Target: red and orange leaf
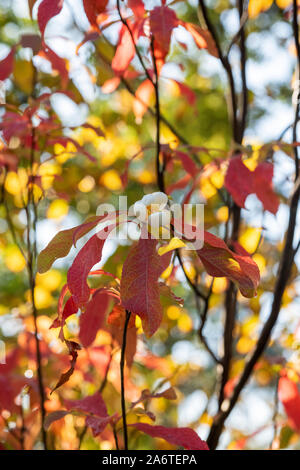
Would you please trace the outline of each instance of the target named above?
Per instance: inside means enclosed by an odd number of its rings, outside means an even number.
[[[260,273],[257,265],[250,256],[235,253],[229,249],[223,240],[210,233],[205,231],[204,234],[204,245],[197,253],[209,275],[216,277],[226,277],[237,284],[243,296],[248,297],[253,297],[256,293],[260,278]]]
[[[186,28],[191,34],[195,42],[195,43],[199,49],[203,49],[203,48],[207,49],[209,53],[215,57],[219,58],[219,55],[215,42],[212,37],[209,31],[201,28],[197,25],[190,23],[184,22],[180,22],[180,24]]]
[[[86,15],[91,25],[92,26],[98,28],[98,23],[97,21],[98,15],[104,12],[108,3],[108,0],[83,0],[83,4]]]
[[[37,18],[40,30],[42,34],[43,35],[44,35],[45,29],[49,20],[53,17],[59,14],[63,6],[63,4],[64,0],[43,0],[39,6],[38,11]]]
[[[79,400],[64,400],[65,407],[69,410],[74,410],[92,414],[101,417],[105,417],[108,415],[106,405],[100,392],[97,392],[93,395],[91,395]]]
[[[133,104],[133,111],[138,122],[139,121],[140,121],[149,107],[151,99],[154,93],[154,87],[150,80],[147,79],[141,83],[137,89],[135,94],[135,98]]]
[[[154,426],[144,423],[135,423],[130,425],[143,432],[155,438],[160,438],[164,439],[171,444],[179,446],[189,450],[209,450],[209,449],[205,441],[200,438],[195,431],[189,428],[170,428],[162,426]]]
[[[289,420],[290,424],[294,430],[300,432],[300,394],[296,383],[290,379],[286,376],[282,376],[279,380],[278,387],[278,396],[284,407]]]
[[[56,411],[49,413],[46,417],[44,421],[44,428],[46,431],[50,427],[52,423],[63,418],[68,414],[69,414],[69,411],[63,410],[56,410]]]
[[[120,32],[119,39],[114,58],[111,65],[114,72],[118,75],[123,75],[125,71],[126,71],[135,55],[135,46],[133,42],[132,38],[128,29],[124,24],[123,24]],[[127,24],[131,27],[130,23]]]
[[[156,251],[157,240],[141,238],[137,244],[132,247],[124,263],[121,280],[121,299],[123,307],[141,317],[144,331],[149,336],[153,335],[160,325],[163,313],[160,301],[160,291],[158,281],[159,277],[169,264],[171,254],[169,253],[160,257]]]
[[[129,7],[133,12],[136,18],[143,18],[145,14],[145,9],[144,4],[142,0],[128,0],[128,5]]]

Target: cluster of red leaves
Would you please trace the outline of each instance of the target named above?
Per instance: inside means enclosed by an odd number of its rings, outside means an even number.
[[[231,158],[227,172],[225,182],[225,186],[238,206],[244,208],[245,201],[248,195],[254,193],[263,204],[264,209],[274,214],[277,212],[279,204],[278,196],[274,192],[272,187],[273,171],[273,164],[266,161],[258,164],[254,171],[250,171],[247,166],[243,162],[241,156],[237,156],[232,158]]]

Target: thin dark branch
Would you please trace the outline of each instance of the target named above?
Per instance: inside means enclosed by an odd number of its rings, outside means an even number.
[[[300,52],[299,35],[298,12],[298,5],[297,0],[293,0],[293,19],[292,21],[294,38],[297,55],[297,76],[298,78],[296,86],[297,86],[297,96],[295,116],[293,128],[292,139],[293,137],[293,143],[297,142],[297,126],[299,119],[300,97]],[[295,179],[297,179],[299,174],[299,165],[298,146],[294,146],[295,168]]]
[[[227,57],[223,54],[217,34],[214,26],[209,17],[206,5],[204,0],[199,0],[198,3],[199,7],[207,28],[211,35],[215,43],[218,53],[219,57],[224,68],[227,74],[229,85],[230,90],[231,110],[231,115],[233,134],[234,142],[238,143],[239,137],[238,129],[237,110],[237,100],[235,88],[235,84],[232,69],[229,61]]]
[[[195,293],[195,298],[197,309],[199,313],[201,322],[199,327],[198,332],[199,337],[205,348],[212,358],[217,364],[222,364],[221,360],[220,360],[211,348],[208,343],[203,333],[204,328],[206,323],[208,311],[209,309],[209,302],[212,292],[213,285],[214,279],[213,279],[210,286],[209,291],[206,297],[205,296],[204,304],[202,308],[201,307],[199,296]]]
[[[124,446],[124,450],[128,450],[128,437],[127,426],[126,415],[125,392],[124,374],[125,358],[126,347],[127,335],[127,331],[131,313],[130,311],[126,310],[126,314],[124,326],[121,353],[120,365],[121,385],[121,400],[122,416],[123,426]]]
[[[155,57],[154,44],[154,38],[152,36],[150,46],[151,44],[151,49],[152,55],[153,65],[155,80],[153,83],[155,90],[155,107],[156,129],[156,165],[157,181],[159,189],[163,192],[165,191],[164,176],[164,164],[161,168],[160,157],[160,123],[161,119],[160,114],[160,107],[159,84],[159,76]]]

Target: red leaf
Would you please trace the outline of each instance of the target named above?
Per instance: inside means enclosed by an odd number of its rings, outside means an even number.
[[[235,157],[231,158],[227,171],[225,179],[225,186],[226,188],[232,196],[236,204],[240,207],[244,208],[244,204],[246,199],[249,194],[253,193],[253,174],[244,164],[240,155]]]
[[[98,15],[104,12],[106,8],[108,1],[109,0],[83,0],[83,4],[85,12],[89,21],[91,25],[97,28],[98,28],[98,24],[97,19]]]
[[[100,392],[96,392],[94,395],[85,397],[85,398],[78,400],[65,400],[65,404],[67,409],[87,413],[94,416],[86,416],[86,425],[92,429],[94,437],[95,436],[99,435],[105,428],[108,423],[112,420],[114,416],[108,416],[107,409],[105,403]]]
[[[52,412],[47,415],[44,422],[44,429],[47,430],[53,422],[54,422],[61,419],[66,416],[70,412],[63,410],[59,410]]]
[[[145,9],[144,4],[142,0],[128,0],[128,4],[129,8],[133,11],[134,15],[138,18],[143,18],[145,14]]]
[[[43,0],[39,6],[38,11],[37,18],[40,30],[43,36],[47,24],[50,19],[55,16],[59,14],[63,6],[63,1],[65,0]]]
[[[64,400],[65,405],[68,410],[72,410],[81,411],[86,413],[90,413],[100,417],[104,417],[108,416],[107,409],[104,401],[102,397],[101,393],[97,392],[94,395],[88,396],[82,399],[76,400]]]
[[[153,335],[160,325],[163,313],[160,301],[158,278],[168,265],[170,260],[170,252],[160,257],[156,251],[157,240],[141,238],[137,244],[132,247],[123,265],[121,281],[121,298],[123,307],[140,316],[142,320],[144,332],[149,336]]]
[[[89,300],[90,294],[90,289],[87,283],[87,278],[91,268],[101,260],[103,247],[106,239],[111,231],[115,228],[115,224],[112,224],[96,234],[92,236],[79,252],[68,272],[67,277],[68,286],[71,293],[72,294],[77,305],[81,306]]]
[[[181,160],[183,166],[186,172],[190,174],[191,176],[195,177],[198,171],[197,167],[194,161],[185,153],[180,151],[176,151],[176,149],[174,152],[176,157]]]
[[[147,79],[141,83],[137,89],[135,94],[135,98],[133,104],[133,111],[135,115],[137,121],[140,122],[141,119],[147,110],[149,106],[151,98],[154,92],[154,89],[153,85],[150,80]]]
[[[282,376],[284,377],[280,377],[278,385],[278,396],[284,407],[290,423],[294,430],[300,432],[300,394],[298,390],[297,384],[291,380],[286,376]]]
[[[69,350],[69,354],[71,355],[70,367],[67,372],[63,373],[60,378],[56,385],[52,390],[50,394],[50,395],[61,386],[67,382],[68,382],[74,371],[78,355],[77,351],[78,349],[79,351],[80,347],[77,343],[70,341],[66,341]]]
[[[150,13],[150,23],[151,31],[153,35],[155,40],[166,54],[169,52],[171,36],[173,29],[178,26],[179,23],[176,15],[174,11],[168,7],[164,5],[159,7],[155,7]]]
[[[109,422],[111,422],[115,415],[113,416],[100,417],[96,416],[87,416],[85,421],[86,425],[92,429],[93,435],[95,437],[102,433]]]
[[[238,284],[238,286],[242,294],[246,297],[252,297],[256,294],[256,290],[260,279],[260,275],[258,267],[251,257],[235,253],[228,248],[224,241],[208,232],[204,231],[204,245],[197,253],[209,275],[216,277],[227,277],[232,281]]]
[[[162,426],[153,426],[148,424],[142,423],[135,423],[128,425],[134,427],[139,430],[155,438],[160,438],[164,439],[170,443],[184,448],[190,450],[209,450],[207,443],[200,438],[195,431],[189,428],[170,428]]]
[[[0,62],[0,80],[4,80],[9,77],[13,70],[13,65],[15,50],[16,49],[12,48],[8,55],[1,61]]]
[[[123,24],[120,33],[119,39],[114,58],[113,58],[111,66],[114,72],[118,75],[123,75],[126,70],[129,66],[131,61],[135,55],[135,46],[132,39],[130,34],[126,26]],[[130,26],[129,20],[128,25]]]
[[[67,318],[72,315],[77,313],[78,309],[78,307],[75,302],[73,297],[71,296],[67,301],[64,307],[62,314],[57,317],[52,324],[50,328],[54,328],[63,327]]]
[[[109,306],[110,301],[110,297],[106,291],[100,290],[95,292],[92,298],[86,306],[85,311],[81,314],[80,319],[80,327],[79,338],[83,346],[86,347],[90,346],[94,340],[96,336],[98,331],[101,327],[104,322],[106,313]]]
[[[253,180],[254,190],[257,196],[261,201],[265,210],[267,210],[272,213],[276,214],[279,205],[279,201],[278,197],[274,192],[272,187],[273,171],[273,164],[269,162],[261,162],[256,168],[253,175]]]

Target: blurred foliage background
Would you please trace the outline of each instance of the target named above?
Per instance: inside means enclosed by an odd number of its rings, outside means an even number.
[[[5,81],[7,103],[24,111],[39,95],[50,93],[49,101],[41,106],[46,125],[39,135],[33,195],[37,204],[37,250],[43,249],[57,231],[77,225],[96,213],[98,205],[104,202],[118,204],[118,195],[127,195],[129,206],[147,193],[157,191],[153,144],[156,129],[153,115],[148,110],[141,118],[133,112],[134,97],[122,82],[113,93],[107,93],[104,84],[114,77],[110,64],[114,53],[119,27],[114,22],[95,40],[86,42],[78,49],[89,27],[81,2],[66,0],[59,16],[50,21],[44,39],[63,61],[59,66],[33,51],[39,45],[35,36],[30,47],[20,46],[30,35],[40,35],[36,20],[38,1],[34,6],[31,20],[27,0],[2,0],[0,8],[0,61],[6,56],[12,46],[17,45],[12,76]],[[232,362],[228,387],[232,386],[244,367],[247,354],[252,351],[269,310],[287,219],[287,203],[293,170],[290,145],[282,148],[271,145],[293,121],[292,93],[295,58],[289,14],[274,2],[270,8],[247,21],[249,119],[243,145],[247,152],[249,169],[254,167],[270,147],[275,165],[274,187],[280,198],[280,207],[276,216],[264,211],[255,195],[248,196],[238,242],[252,254],[260,269],[262,278],[256,298],[246,299],[239,295],[239,310],[234,336],[235,353]],[[31,309],[31,295],[25,261],[20,250],[26,243],[27,220],[24,202],[28,196],[28,149],[20,137],[11,135],[8,153],[18,156],[6,174],[1,173],[2,196],[0,210],[0,339],[6,343],[7,364],[0,365],[2,418],[0,422],[0,440],[4,448],[40,448],[33,319]],[[137,350],[126,385],[128,401],[136,401],[143,389],[175,388],[177,399],[156,398],[129,413],[128,422],[153,422],[147,411],[156,414],[156,424],[194,427],[203,440],[207,436],[217,407],[216,388],[217,368],[198,337],[200,321],[193,293],[179,268],[168,281],[177,296],[184,298],[184,307],[166,304],[162,325],[152,339],[146,339],[139,323]],[[202,147],[204,151],[197,151],[198,164],[201,171],[191,202],[205,202],[205,228],[223,238],[228,214],[224,184],[225,166],[216,167],[215,162],[225,160],[231,149],[232,133],[227,110],[227,81],[218,59],[197,48],[188,33],[180,27],[173,33],[170,53],[161,78],[161,107],[163,115],[190,145]],[[291,425],[277,396],[278,377],[283,366],[290,377],[297,384],[300,365],[299,293],[298,262],[296,258],[291,280],[285,294],[280,317],[268,349],[257,364],[253,376],[228,420],[219,444],[220,448],[231,449],[300,448],[299,431]],[[45,404],[47,413],[61,408],[64,398],[79,398],[95,392],[105,376],[107,362],[113,352],[103,396],[111,413],[119,410],[120,392],[118,364],[120,351],[107,331],[100,330],[91,348],[80,351],[75,371],[68,383],[49,396],[62,371],[68,368],[68,352],[58,338],[57,330],[49,328],[56,314],[59,293],[66,280],[67,270],[83,239],[64,261],[59,260],[49,272],[37,276],[34,289],[47,399]],[[112,430],[107,428],[97,439],[85,431],[83,417],[69,415],[51,426],[48,432],[49,444],[56,449],[111,449],[115,446]],[[204,334],[212,349],[218,354],[223,333],[224,297],[228,282],[224,277],[214,280]],[[226,0],[207,1],[223,47],[227,48],[238,27],[235,2]],[[130,243],[107,243],[101,267],[119,277]],[[180,19],[197,24],[199,20],[196,1],[170,2]],[[171,448],[165,441],[148,437],[130,430],[130,448]],[[212,279],[187,254],[184,258],[185,267],[190,277],[208,289]],[[166,172],[166,186],[171,187],[187,175],[179,162],[175,162],[171,171]],[[180,139],[162,122],[160,142],[176,147]],[[78,334],[78,314],[67,319],[66,336],[73,339]],[[170,78],[183,82],[194,92],[193,107]],[[185,185],[171,193],[174,200],[180,202],[190,187],[188,179]],[[134,92],[142,79],[138,76],[129,81]],[[234,69],[239,67],[234,45],[231,52]],[[128,169],[128,185],[124,187],[122,177]],[[291,131],[287,130],[283,141],[291,142]],[[111,17],[116,20],[117,14],[111,1]],[[141,70],[134,58],[132,69]],[[148,0],[148,7],[161,3]],[[6,151],[4,140],[2,144],[1,155]],[[96,283],[109,282],[101,277]],[[83,127],[86,122],[95,127]],[[73,139],[66,142],[61,137]]]

